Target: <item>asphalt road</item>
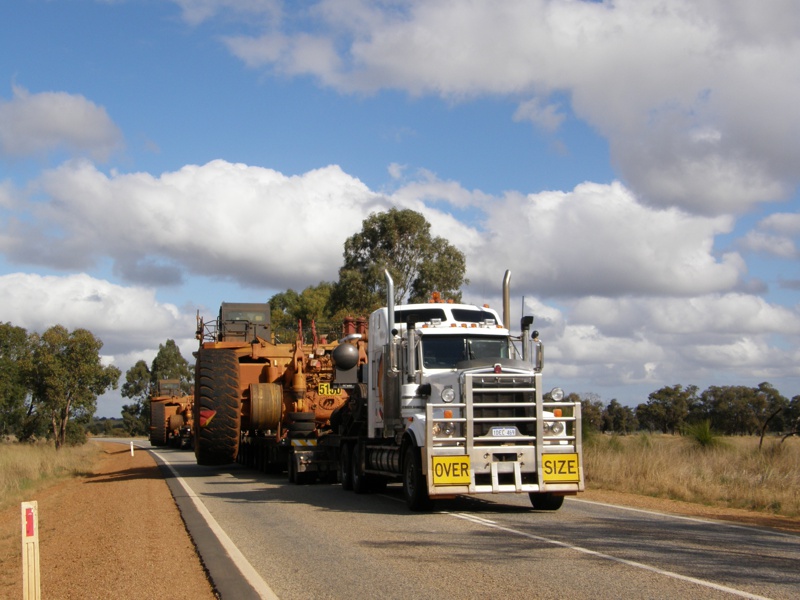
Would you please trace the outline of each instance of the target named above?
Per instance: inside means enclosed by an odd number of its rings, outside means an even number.
[[[800,536],[776,531],[666,515],[568,498],[560,512],[533,512],[527,498],[508,495],[478,499],[462,498],[438,504],[436,513],[420,514],[408,512],[396,485],[377,495],[357,495],[330,484],[292,485],[284,477],[269,475],[235,465],[222,468],[198,467],[192,452],[158,449],[153,452],[165,465],[170,485],[197,546],[223,598],[336,599],[435,599],[638,598],[800,598]]]

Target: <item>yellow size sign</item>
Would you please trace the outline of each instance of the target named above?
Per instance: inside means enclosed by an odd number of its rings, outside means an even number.
[[[580,482],[579,462],[577,454],[542,454],[542,481],[547,483],[556,482]]]

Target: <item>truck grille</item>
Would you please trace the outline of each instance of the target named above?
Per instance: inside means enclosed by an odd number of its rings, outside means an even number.
[[[475,445],[496,445],[500,443],[513,441],[515,445],[534,445],[536,432],[536,408],[535,387],[533,377],[508,374],[464,374],[464,388],[467,411],[472,410],[472,437]],[[511,434],[516,427],[516,435]],[[502,432],[502,436],[492,434]]]

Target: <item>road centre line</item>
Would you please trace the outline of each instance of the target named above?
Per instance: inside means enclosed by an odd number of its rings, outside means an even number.
[[[222,545],[244,577],[248,582],[264,600],[278,600],[277,596],[270,587],[261,577],[217,522],[200,499],[177,472],[165,456],[152,449],[147,449],[160,459],[169,469],[173,476],[181,486],[199,513]]]
[[[456,518],[465,520],[484,527],[490,528],[553,545],[599,558],[609,560],[629,566],[698,585],[752,600],[769,600],[768,598],[707,581],[665,570],[634,561],[617,557],[560,541],[524,532],[492,523],[484,519],[463,513],[456,513],[442,512]]]

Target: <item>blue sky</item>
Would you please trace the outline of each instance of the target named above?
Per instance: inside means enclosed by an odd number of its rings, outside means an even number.
[[[800,17],[793,0],[621,1],[537,0],[477,1],[245,0],[7,0],[0,5],[0,319],[39,332],[54,324],[88,328],[104,341],[103,356],[125,371],[141,357],[150,363],[160,343],[173,338],[191,358],[196,312],[214,317],[221,301],[265,301],[276,292],[336,279],[344,242],[370,213],[394,207],[415,209],[467,256],[467,300],[498,306],[503,272],[512,270],[512,309],[532,313],[548,349],[547,384],[636,406],[662,385],[754,385],[767,380],[789,398],[800,393],[800,272],[798,268],[800,136]],[[98,415],[117,416],[124,401],[117,391],[100,398]]]

